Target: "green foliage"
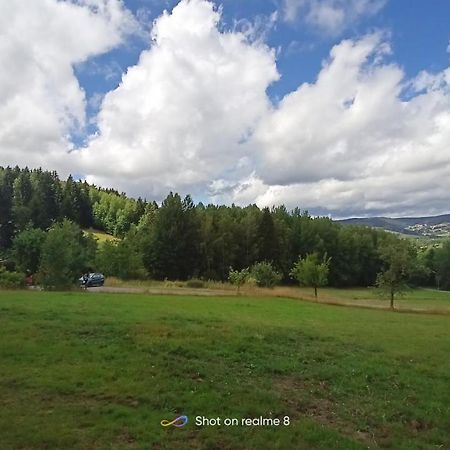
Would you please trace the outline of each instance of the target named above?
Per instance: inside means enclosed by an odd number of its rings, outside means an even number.
[[[89,195],[90,189],[89,185],[87,183],[75,182],[70,175],[64,185],[62,196],[61,212],[64,218],[65,217],[80,225],[80,227],[91,227],[93,224],[93,210]]]
[[[437,285],[438,289],[450,290],[450,240],[448,240],[443,243],[442,247],[435,250],[433,257],[433,268],[435,273]]]
[[[267,287],[271,288],[280,282],[282,277],[280,273],[275,270],[270,262],[259,262],[252,266],[251,271],[251,276],[256,280],[256,284],[260,287]]]
[[[278,259],[279,252],[278,243],[278,238],[275,227],[273,218],[269,208],[263,208],[258,228],[258,234],[259,238],[258,247],[258,259],[261,261],[273,261]]]
[[[48,231],[45,242],[43,244],[39,272],[39,277],[44,287],[51,289],[56,288],[67,288],[77,280],[82,273],[88,270],[92,266],[95,254],[96,244],[92,238],[85,236],[79,226],[66,219],[62,222],[55,225]]]
[[[250,273],[249,268],[246,268],[239,271],[238,270],[234,270],[230,267],[228,280],[232,283],[232,284],[237,286],[237,291],[239,292],[241,286],[245,284],[249,278],[250,277]]]
[[[94,224],[96,228],[106,231],[117,236],[122,237],[128,232],[133,224],[137,224],[144,213],[147,205],[142,199],[134,200],[136,199],[127,198],[125,194],[120,194],[113,190],[108,189],[104,190],[96,188],[91,188],[89,192],[92,206]]]
[[[151,239],[147,243],[146,255],[144,255],[144,261],[149,272],[157,279],[182,280],[194,277],[198,274],[199,246],[199,226],[197,214],[190,196],[186,196],[183,201],[178,194],[170,194],[163,202],[157,213],[152,229]]]
[[[309,254],[303,259],[300,258],[294,265],[290,273],[291,277],[304,286],[313,286],[316,299],[317,299],[317,288],[325,286],[328,284],[328,277],[331,258],[327,258],[325,254],[321,261],[317,253]]]
[[[99,245],[96,260],[96,268],[106,276],[115,276],[124,279],[142,279],[146,278],[147,274],[143,265],[141,254],[133,248],[132,242],[128,239],[116,242],[114,241],[106,241]]]
[[[11,289],[16,289],[21,288],[25,286],[25,277],[23,273],[13,272],[7,271],[2,267],[0,265],[0,288]]]
[[[46,238],[46,234],[43,230],[32,228],[26,228],[14,237],[13,244],[12,255],[18,269],[22,272],[30,271],[32,273],[36,273],[38,270],[41,254],[43,244]]]
[[[380,246],[379,251],[381,260],[383,261],[383,270],[377,276],[376,284],[381,294],[390,298],[390,306],[394,309],[394,298],[408,289],[408,281],[416,266],[416,258],[417,250],[410,241],[387,236]]]
[[[159,207],[155,202],[131,198],[112,189],[103,189],[68,177],[66,181],[60,180],[55,172],[0,167],[0,252],[8,257],[11,252],[13,239],[26,229],[37,228],[45,231],[65,218],[84,228],[96,228],[128,242],[113,249],[107,247],[104,253],[114,253],[112,261],[100,254],[98,258],[105,271],[127,277],[149,275],[157,279],[186,280],[193,277],[225,281],[229,275],[229,267],[240,269],[252,266],[260,261],[271,261],[285,281],[299,255],[327,254],[333,261],[328,274],[329,285],[338,287],[373,285],[383,265],[378,249],[386,234],[381,231],[367,228],[342,226],[325,217],[312,218],[308,213],[297,208],[290,212],[283,206],[260,209],[255,205],[244,207],[194,204],[188,195],[183,199],[172,192]],[[422,266],[427,270],[417,270],[411,281],[417,284],[435,285],[435,281],[441,282],[442,286],[450,288],[445,252],[438,252],[437,258],[428,258]],[[35,266],[38,258],[36,246],[30,245],[30,265]],[[24,256],[19,256],[21,267],[25,267]]]

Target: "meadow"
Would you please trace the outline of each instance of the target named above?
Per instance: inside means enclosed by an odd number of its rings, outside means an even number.
[[[193,295],[232,296],[240,295],[245,296],[259,296],[288,298],[315,301],[313,288],[294,286],[277,286],[273,288],[260,288],[254,285],[244,285],[238,294],[236,287],[228,283],[212,281],[204,281],[202,288],[189,288],[189,282],[179,281],[133,280],[123,280],[113,277],[107,277],[106,286],[112,290],[120,290],[153,294]],[[426,288],[406,289],[406,291],[396,296],[395,303],[396,310],[402,312],[414,312],[427,313],[450,314],[450,292]],[[389,299],[381,296],[379,291],[375,287],[361,288],[338,288],[326,287],[319,289],[318,303],[320,303],[381,309],[389,309]]]
[[[56,293],[24,291],[0,292],[0,449],[358,449],[367,448],[426,449],[449,448],[450,441],[450,317],[446,315],[397,313],[382,310],[336,306],[276,297],[252,296],[205,297],[81,292]],[[195,416],[214,418],[289,418],[289,425],[271,426],[196,426]],[[188,415],[190,422],[183,428],[161,427],[161,419],[171,420],[180,415]]]

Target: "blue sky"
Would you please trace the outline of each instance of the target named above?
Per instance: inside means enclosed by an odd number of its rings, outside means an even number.
[[[449,56],[447,52],[450,38],[450,2],[446,0],[435,0],[431,3],[426,1],[392,0],[385,2],[379,13],[368,17],[363,17],[337,35],[331,35],[303,22],[300,17],[294,22],[277,21],[268,33],[267,44],[274,48],[282,47],[277,56],[277,66],[282,76],[279,82],[270,87],[269,93],[274,102],[303,83],[315,81],[323,60],[327,58],[330,48],[343,39],[357,37],[376,29],[389,33],[393,52],[392,58],[403,68],[407,76],[413,77],[422,70],[433,72],[439,72],[448,66]],[[120,47],[108,53],[91,59],[82,70],[77,69],[77,77],[89,97],[96,93],[105,93],[117,87],[123,71],[137,63],[140,53],[148,47],[147,39],[140,37],[133,37]],[[270,15],[279,10],[281,1],[261,0],[225,0],[214,4],[223,6],[223,26],[231,30],[237,21],[247,20],[253,22],[258,16],[267,20]],[[169,10],[179,2],[176,0],[125,0],[125,5],[135,14],[146,12],[148,19],[144,26],[151,28],[151,22],[163,13],[165,9]],[[105,72],[110,72],[110,76],[105,76]]]
[[[192,195],[197,201],[267,206],[283,204],[337,217],[355,216],[436,214],[448,212],[450,178],[450,2],[446,0],[235,0],[212,1],[204,0],[47,0],[39,5],[22,0],[0,3],[0,59],[6,62],[0,77],[0,164],[53,168],[65,176],[72,173],[93,183],[113,187],[132,195],[161,200],[170,190]]]

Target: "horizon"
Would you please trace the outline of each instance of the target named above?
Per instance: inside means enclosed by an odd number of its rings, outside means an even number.
[[[429,217],[448,214],[448,194],[450,187],[450,3],[409,2],[386,0],[326,0],[320,3],[309,0],[282,0],[245,2],[194,0],[123,0],[48,1],[40,7],[16,0],[0,7],[0,34],[5,45],[0,50],[6,68],[0,79],[0,164],[54,170],[63,178],[69,176],[138,197],[161,201],[169,191],[190,194],[196,203],[270,206],[283,204],[290,210],[299,207],[314,216],[328,216],[334,219],[379,217],[400,218]]]

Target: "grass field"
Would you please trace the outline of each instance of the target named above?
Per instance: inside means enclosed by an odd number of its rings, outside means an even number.
[[[397,296],[395,300],[395,308],[400,311],[433,312],[450,314],[450,292],[446,291],[440,291],[433,289],[424,289],[411,289],[407,291],[402,295]],[[373,288],[352,288],[348,289],[328,288],[319,289],[319,302],[323,302],[333,304],[339,304],[353,306],[363,306],[377,308],[389,308],[389,299],[381,297],[377,289]],[[315,300],[311,288],[287,287],[277,287],[273,290],[273,294],[292,298],[301,298],[311,300]]]
[[[450,318],[444,315],[398,314],[385,311],[324,305],[279,298],[259,297],[183,297],[90,293],[0,292],[0,449],[11,449],[358,449],[366,448],[419,449],[444,449],[450,446]],[[240,426],[200,427],[195,425],[195,415],[210,417],[290,417],[290,425],[275,427]],[[190,423],[182,429],[160,427],[161,419],[172,419],[181,414],[189,415]]]
[[[155,294],[173,294],[190,295],[194,294],[213,295],[236,295],[236,287],[230,284],[211,281],[205,281],[203,289],[191,289],[186,286],[186,282],[181,281],[131,280],[126,281],[110,277],[106,281],[106,286],[114,288],[122,288],[139,289],[144,292]],[[402,295],[397,296],[395,303],[396,309],[400,311],[421,312],[432,312],[446,314],[450,314],[450,292],[433,289],[417,289],[409,289]],[[381,297],[377,289],[373,288],[346,288],[348,289],[326,287],[319,289],[319,302],[326,303],[389,309],[389,299]],[[270,296],[303,299],[315,301],[313,289],[295,286],[278,286],[272,289],[264,289],[253,286],[244,286],[241,290],[241,295],[252,296]]]

